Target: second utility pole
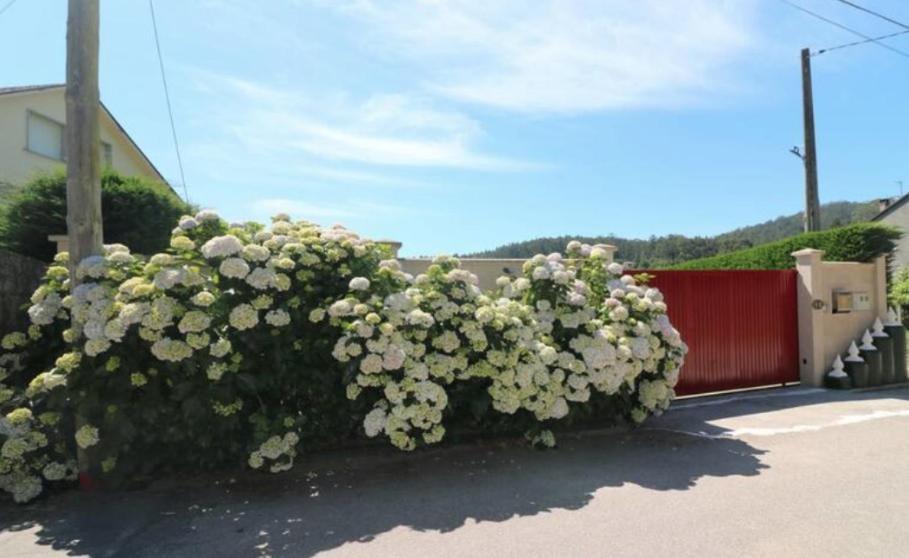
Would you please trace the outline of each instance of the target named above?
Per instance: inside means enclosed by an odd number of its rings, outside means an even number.
[[[805,151],[803,157],[805,168],[805,203],[804,226],[805,232],[820,230],[820,212],[818,192],[818,183],[814,120],[812,82],[810,59],[810,50],[806,48],[801,51],[802,85],[803,99],[804,143]]]

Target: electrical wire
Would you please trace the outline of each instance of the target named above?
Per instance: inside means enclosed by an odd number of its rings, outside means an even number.
[[[817,55],[836,50],[879,41],[890,38],[902,35],[909,34],[909,29],[901,31],[860,41],[852,42],[817,50],[813,55]]]
[[[909,25],[903,23],[894,19],[874,11],[857,4],[849,0],[837,0],[839,2],[889,22],[909,30]]]
[[[909,53],[881,42],[877,42],[874,38],[846,26],[819,14],[792,2],[789,0],[778,0],[791,7],[845,31],[862,38],[871,43],[891,51],[904,57],[909,58]]]
[[[17,0],[10,0],[1,8],[0,9],[0,15],[1,15],[11,7],[16,1]]]
[[[188,190],[185,178],[183,164],[179,146],[167,81],[156,21],[153,0],[149,0],[149,6],[153,28],[156,48],[166,103],[179,170],[184,193],[185,201],[189,202]]]

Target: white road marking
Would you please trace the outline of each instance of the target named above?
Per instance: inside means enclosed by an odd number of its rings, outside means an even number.
[[[732,439],[749,436],[765,437],[786,434],[820,431],[829,428],[856,424],[871,421],[899,417],[909,417],[909,409],[894,411],[874,411],[870,413],[857,415],[844,415],[833,421],[820,424],[808,425],[804,424],[773,428],[766,427],[762,428],[748,427],[732,429],[722,433],[714,434],[701,431],[697,432],[664,428],[645,428],[645,430],[661,430],[709,439]]]

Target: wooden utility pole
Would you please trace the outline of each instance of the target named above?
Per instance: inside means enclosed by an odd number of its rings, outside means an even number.
[[[67,225],[69,248],[71,286],[78,284],[74,270],[85,257],[102,254],[103,246],[99,149],[99,87],[98,83],[99,49],[99,0],[69,0],[68,7],[67,34],[65,152],[67,163]],[[93,486],[97,460],[88,451],[78,448],[77,453],[80,486],[87,489]],[[77,413],[75,420],[77,429],[87,423],[85,418]]]
[[[67,225],[71,271],[87,256],[102,254],[103,246],[99,149],[100,145],[99,128],[99,86],[98,82],[99,50],[99,0],[69,0],[68,7],[67,36],[65,153],[67,160]]]
[[[807,47],[801,50],[801,60],[803,103],[804,147],[805,151],[803,157],[805,168],[805,203],[804,226],[805,232],[820,230],[820,210],[818,192],[818,181],[814,121],[812,82],[810,59],[810,51]]]

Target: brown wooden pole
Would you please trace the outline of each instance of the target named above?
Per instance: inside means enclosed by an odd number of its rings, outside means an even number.
[[[99,149],[100,145],[99,128],[98,48],[99,44],[99,0],[69,0],[67,30],[65,155],[67,160],[67,226],[71,269],[75,268],[81,260],[88,256],[101,254],[103,247]]]
[[[68,7],[67,34],[65,155],[67,162],[67,227],[69,246],[71,287],[79,283],[74,272],[80,261],[89,256],[102,254],[103,246],[99,148],[100,148],[99,121],[98,49],[99,45],[99,0],[69,0]],[[77,449],[80,485],[84,488],[91,488],[94,484],[95,463],[88,452]],[[76,414],[74,421],[77,429],[86,423],[85,417]]]
[[[820,230],[820,211],[818,191],[818,182],[814,119],[812,81],[810,59],[810,50],[806,48],[801,50],[801,61],[803,100],[804,145],[805,149],[804,157],[805,171],[805,202],[804,227],[805,232]]]

